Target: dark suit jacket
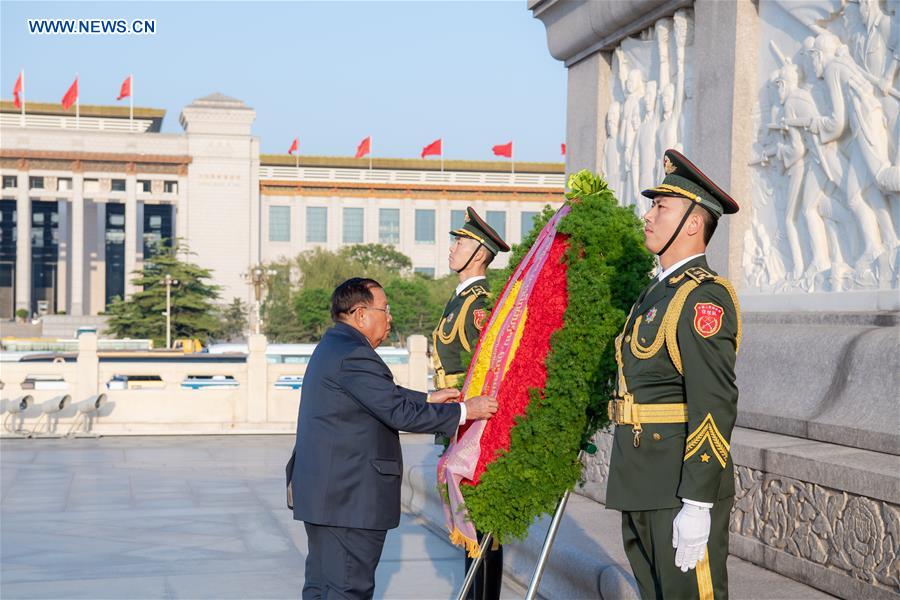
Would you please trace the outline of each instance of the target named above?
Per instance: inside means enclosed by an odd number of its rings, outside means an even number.
[[[399,526],[400,495],[403,466],[398,432],[439,433],[449,437],[456,432],[462,410],[458,404],[427,404],[426,395],[394,384],[392,373],[361,333],[349,325],[338,323],[326,332],[310,358],[303,381],[291,480],[294,519],[320,525],[385,530]]]

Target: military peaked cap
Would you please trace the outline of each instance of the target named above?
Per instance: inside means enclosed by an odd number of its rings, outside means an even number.
[[[666,174],[661,184],[642,192],[645,197],[652,198],[664,195],[679,196],[689,199],[699,204],[709,211],[718,219],[723,214],[732,214],[738,212],[739,204],[711,180],[698,168],[679,152],[673,149],[669,149],[663,154],[664,170]]]
[[[471,207],[467,207],[464,223],[462,227],[451,231],[450,234],[457,237],[466,237],[474,239],[482,244],[495,255],[501,252],[508,252],[510,248],[500,235],[481,218]]]

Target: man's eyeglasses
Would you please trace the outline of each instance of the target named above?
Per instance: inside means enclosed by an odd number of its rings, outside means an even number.
[[[381,311],[387,315],[391,315],[391,310],[389,305],[387,305],[383,308],[371,306],[357,306],[350,310],[348,314],[352,314],[356,311],[360,309],[369,309]]]

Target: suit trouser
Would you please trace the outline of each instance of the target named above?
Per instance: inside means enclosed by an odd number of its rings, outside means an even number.
[[[496,545],[492,542],[491,546],[486,552],[473,581],[472,586],[469,591],[466,600],[499,600],[502,584],[503,556],[503,549],[501,545]],[[465,564],[467,574],[473,560],[466,553]],[[484,537],[482,532],[477,532],[477,540],[480,545]]]
[[[672,545],[673,522],[681,508],[676,508],[642,511],[622,511],[623,544],[642,597],[646,600],[659,600],[706,599],[728,600],[728,580],[726,564],[728,553],[728,527],[733,498],[725,498],[715,502],[711,512],[711,529],[704,559],[693,569],[683,572],[675,564],[675,549]]]
[[[372,599],[375,587],[375,571],[380,559],[387,531],[325,526],[304,522],[308,541],[308,553],[305,567],[305,582],[302,593],[303,600],[360,599]]]

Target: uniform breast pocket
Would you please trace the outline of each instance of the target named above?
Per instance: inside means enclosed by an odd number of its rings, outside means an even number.
[[[633,334],[637,337],[637,343],[638,347],[648,348],[654,346],[657,340],[657,336],[661,336],[660,326],[658,322],[654,322],[650,324],[642,322]],[[662,340],[660,337],[660,343]]]
[[[400,476],[402,472],[400,461],[389,459],[372,459],[370,462],[377,472],[386,476]]]

